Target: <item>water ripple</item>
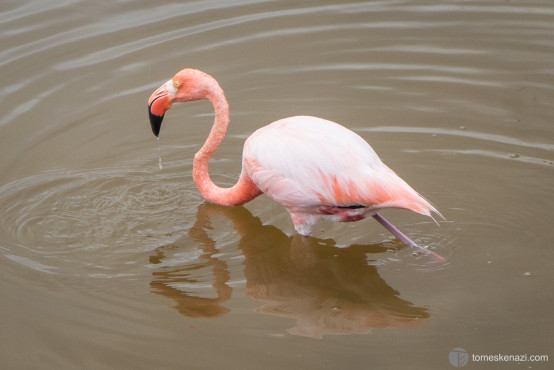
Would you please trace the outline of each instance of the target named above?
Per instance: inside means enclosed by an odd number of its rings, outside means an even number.
[[[141,170],[126,168],[109,168],[80,171],[51,170],[8,183],[0,188],[0,210],[3,216],[0,222],[0,229],[6,240],[12,240],[1,252],[4,256],[15,262],[38,271],[51,273],[59,266],[72,264],[89,266],[87,273],[94,275],[96,270],[102,270],[103,275],[110,272],[110,259],[130,258],[120,255],[149,251],[164,243],[174,240],[176,234],[192,222],[192,217],[187,210],[187,204],[193,200],[201,201],[192,183],[184,183],[182,173],[183,169],[170,163],[164,171]],[[142,167],[153,169],[151,165]]]
[[[517,146],[544,150],[549,151],[554,150],[554,144],[527,142],[523,140],[503,135],[486,133],[474,131],[447,129],[435,128],[415,127],[393,126],[376,126],[378,127],[360,128],[356,131],[377,132],[397,132],[423,134],[436,134],[463,137]]]

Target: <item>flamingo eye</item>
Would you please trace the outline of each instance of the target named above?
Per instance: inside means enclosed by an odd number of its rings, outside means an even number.
[[[173,85],[177,90],[179,88],[181,84],[180,83],[179,81],[175,81],[174,80]]]

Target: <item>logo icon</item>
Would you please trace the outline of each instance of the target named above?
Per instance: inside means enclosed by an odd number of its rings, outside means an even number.
[[[469,357],[469,356],[467,352],[464,348],[457,347],[452,350],[449,354],[449,360],[452,366],[457,367],[455,368],[460,368],[464,366],[468,363]]]

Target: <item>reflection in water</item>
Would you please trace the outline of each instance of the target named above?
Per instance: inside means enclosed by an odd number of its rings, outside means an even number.
[[[157,293],[173,299],[177,303],[174,307],[183,315],[194,318],[213,318],[221,316],[229,312],[229,309],[220,304],[230,299],[231,295],[231,287],[226,285],[229,279],[229,274],[226,263],[212,256],[216,251],[214,242],[208,239],[203,248],[205,254],[200,257],[206,259],[209,265],[213,266],[213,273],[215,277],[215,281],[213,285],[217,294],[217,298],[196,297],[179,289],[174,285],[195,284],[195,280],[188,277],[190,271],[202,267],[197,265],[188,265],[184,267],[177,267],[152,273],[154,278],[151,284],[153,291]],[[178,248],[175,246],[169,246],[160,248],[156,250],[156,256],[150,257],[150,262],[155,264],[160,262],[165,257],[163,253],[169,249]]]
[[[240,237],[239,246],[244,256],[244,274],[246,278],[247,295],[264,303],[255,310],[261,313],[294,318],[297,324],[287,331],[292,334],[320,338],[327,334],[346,334],[365,333],[374,328],[420,326],[429,316],[427,309],[413,306],[410,302],[400,299],[398,292],[393,289],[379,276],[375,267],[367,264],[368,254],[381,253],[387,250],[383,245],[353,245],[347,248],[336,248],[332,240],[309,239],[298,236],[289,237],[273,226],[264,225],[244,207],[223,207],[203,203],[199,208],[195,225],[189,230],[189,237],[200,243],[203,254],[195,262],[177,266],[164,266],[153,273],[152,290],[175,301],[175,308],[182,314],[189,317],[218,317],[230,311],[221,304],[230,299],[232,288],[228,286],[230,275],[227,263],[218,258],[216,244],[208,235],[211,214],[223,215],[231,221]],[[186,288],[198,283],[190,276],[192,271],[208,264],[215,278],[213,286],[218,297],[212,298],[198,297]],[[153,264],[161,264],[169,253],[179,247],[173,245],[158,248],[150,260]]]

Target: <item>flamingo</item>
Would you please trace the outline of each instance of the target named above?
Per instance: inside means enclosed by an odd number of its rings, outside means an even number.
[[[431,217],[433,212],[444,219],[434,206],[414,190],[383,162],[367,142],[354,132],[335,122],[311,116],[298,116],[281,119],[259,129],[245,140],[242,158],[242,170],[236,184],[228,188],[222,188],[213,183],[208,173],[208,161],[223,139],[229,122],[229,107],[222,88],[212,76],[199,70],[186,68],[180,71],[155,91],[147,101],[152,132],[158,137],[165,112],[176,102],[186,102],[206,99],[212,103],[215,113],[214,123],[206,141],[194,157],[192,176],[195,183],[203,197],[209,202],[227,206],[238,206],[250,201],[263,193],[282,205],[289,212],[296,231],[303,236],[310,236],[314,224],[321,218],[337,222],[353,222],[372,216],[398,239],[407,245],[427,251],[406,236],[376,211],[387,208],[401,208]]]

